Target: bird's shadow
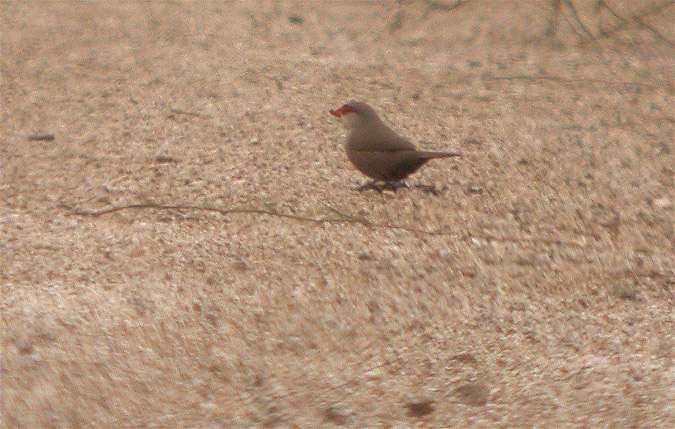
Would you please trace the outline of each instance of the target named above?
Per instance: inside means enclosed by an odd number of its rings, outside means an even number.
[[[405,181],[387,182],[382,182],[370,181],[353,189],[359,192],[361,192],[372,190],[382,193],[386,191],[391,191],[396,193],[399,189],[414,189],[422,191],[424,193],[438,196],[447,190],[447,186],[440,187],[440,188],[435,185],[418,184],[408,185]]]

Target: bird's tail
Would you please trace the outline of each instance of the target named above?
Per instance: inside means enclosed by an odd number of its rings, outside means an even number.
[[[456,152],[442,152],[422,151],[418,151],[418,156],[422,159],[446,158],[449,157],[460,157],[461,155],[460,153]]]

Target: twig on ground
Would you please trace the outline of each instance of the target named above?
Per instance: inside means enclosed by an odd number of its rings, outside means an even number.
[[[536,81],[554,81],[564,83],[594,83],[606,85],[627,86],[636,86],[655,89],[672,88],[671,84],[667,82],[662,82],[658,84],[652,84],[640,82],[622,81],[614,81],[602,79],[590,79],[586,78],[580,79],[567,78],[553,75],[513,75],[511,76],[494,76],[484,77],[483,79],[487,81],[515,80]]]
[[[557,35],[559,17],[561,10],[562,4],[562,0],[552,0],[551,4],[552,8],[552,12],[549,18],[549,25],[546,31],[546,35],[550,37]]]
[[[212,116],[204,114],[187,111],[179,109],[172,108],[171,111],[172,113],[182,115],[191,116],[206,119],[212,118]]]
[[[26,138],[30,141],[53,141],[56,137],[52,134],[32,134]]]
[[[427,0],[427,10],[426,15],[432,10],[436,10],[444,12],[449,12],[454,10],[460,7],[465,5],[471,1],[469,0],[455,0],[455,2],[451,4],[447,4],[442,2],[438,0]]]
[[[534,243],[553,244],[584,248],[584,244],[574,241],[556,239],[534,238],[507,236],[494,236],[490,234],[482,234],[478,235],[470,234],[466,237],[475,240],[482,240],[496,242],[530,243]]]
[[[577,24],[590,40],[594,40],[595,36],[591,32],[581,20],[574,5],[571,0],[563,0],[564,4],[571,10],[572,16]]]
[[[630,20],[622,21],[610,29],[605,30],[596,37],[595,40],[586,41],[582,42],[580,46],[585,46],[592,42],[600,39],[604,39],[612,37],[615,34],[626,29],[632,24],[637,24],[643,19],[661,12],[671,6],[675,6],[675,0],[669,0],[647,8],[631,17]]]
[[[315,223],[336,222],[336,220],[326,219],[318,219],[278,212],[274,210],[262,209],[235,208],[231,209],[222,209],[214,207],[187,205],[167,205],[152,203],[141,203],[110,207],[105,209],[97,210],[84,210],[75,208],[62,204],[61,206],[69,210],[71,215],[97,217],[121,211],[130,210],[152,209],[161,210],[192,210],[214,212],[226,216],[233,214],[255,214],[273,216]],[[339,220],[337,222],[344,222]]]
[[[327,208],[338,216],[337,218],[316,218],[279,212],[273,209],[239,208],[224,209],[215,207],[188,205],[166,205],[149,202],[143,203],[115,206],[98,210],[85,210],[73,207],[63,203],[59,206],[68,211],[70,215],[79,216],[97,217],[122,211],[147,209],[162,210],[193,210],[217,213],[226,216],[237,214],[248,214],[272,216],[317,224],[329,223],[334,224],[359,224],[371,228],[376,228],[400,230],[423,235],[434,236],[461,236],[457,233],[441,230],[428,230],[387,223],[375,223],[365,218],[352,215],[340,211],[329,205],[324,203]],[[482,240],[496,242],[533,243],[552,244],[583,248],[585,244],[575,241],[556,239],[511,237],[513,236],[498,237],[488,234],[479,234],[467,233],[462,237],[469,240]]]
[[[370,221],[363,217],[356,217],[356,216],[344,213],[329,205],[325,203],[322,203],[326,208],[334,213],[340,217],[338,218],[345,220],[346,222],[359,223],[366,225],[371,225]]]
[[[562,13],[562,15],[565,20],[574,33],[579,37],[582,41],[585,40],[584,35],[578,30],[574,24],[567,15],[567,14]],[[589,42],[595,41],[594,40],[594,39],[590,39]]]
[[[609,5],[606,1],[602,0],[598,0],[598,7],[603,7],[609,12],[625,26],[629,25],[631,20],[634,22],[647,29],[654,34],[656,38],[660,40],[672,48],[674,46],[673,42],[664,36],[656,29],[648,23],[644,22],[643,18],[638,16],[634,16],[629,19],[627,19],[620,15],[612,8]]]

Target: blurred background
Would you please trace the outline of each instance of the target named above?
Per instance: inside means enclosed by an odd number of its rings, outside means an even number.
[[[471,427],[574,426],[675,427],[673,199],[675,2],[656,0],[540,0],[280,1],[165,1],[137,2],[3,1],[0,6],[2,128],[0,132],[0,278],[3,333],[2,417],[5,427]],[[341,144],[345,133],[327,112],[353,98],[371,103],[395,129],[428,150],[460,150],[463,159],[431,164],[410,181],[436,185],[440,194],[353,192],[363,179],[347,161]],[[250,211],[225,215],[195,210],[124,209],[93,218],[76,213],[132,204],[191,205]]]

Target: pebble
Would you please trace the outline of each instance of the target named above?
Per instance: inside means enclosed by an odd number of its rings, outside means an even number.
[[[672,203],[669,198],[665,197],[664,197],[654,200],[654,205],[656,208],[663,209],[667,209],[672,207]]]

